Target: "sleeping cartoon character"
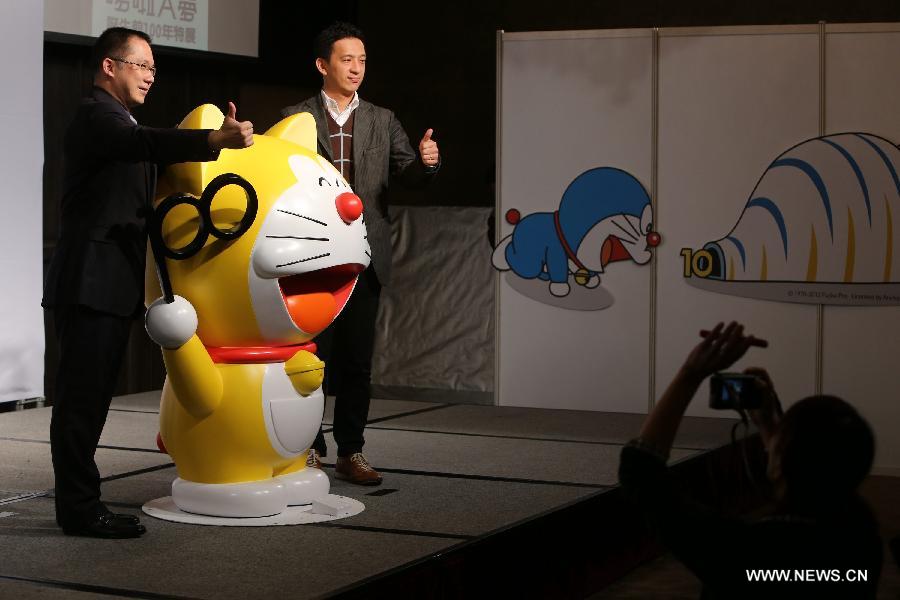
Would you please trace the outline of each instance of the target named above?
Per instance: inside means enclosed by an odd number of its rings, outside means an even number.
[[[506,221],[514,226],[513,233],[501,240],[493,252],[492,261],[495,268],[502,271],[511,270],[520,278],[549,281],[549,293],[558,297],[569,295],[569,274],[580,285],[591,289],[599,285],[601,275],[609,263],[630,259],[639,264],[646,264],[651,258],[651,250],[661,242],[661,236],[652,227],[653,214],[650,199],[643,187],[631,174],[617,168],[601,167],[583,172],[571,182],[564,193],[557,211],[532,213],[523,217],[514,208],[506,213]]]
[[[289,506],[308,504],[329,494],[329,480],[322,471],[306,467],[305,459],[321,422],[324,400],[321,388],[324,365],[316,356],[313,339],[339,315],[370,258],[360,200],[329,162],[316,154],[316,130],[311,114],[297,114],[282,120],[243,151],[223,150],[216,162],[178,164],[169,168],[161,180],[150,235],[162,285],[162,299],[153,260],[148,260],[146,329],[162,349],[167,375],[161,399],[159,444],[174,460],[179,475],[172,486],[172,500],[181,511],[224,517],[258,517],[281,514]],[[187,116],[180,127],[217,129],[225,118],[215,106],[203,105]]]

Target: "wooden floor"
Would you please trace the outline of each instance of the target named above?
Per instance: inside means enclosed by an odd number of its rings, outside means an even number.
[[[700,597],[701,583],[677,560],[667,554],[642,565],[623,578],[591,597],[591,600],[644,600],[648,599],[695,600]],[[886,544],[887,540],[900,534],[900,478],[890,477],[870,477],[863,486],[863,494],[877,515],[885,545],[885,559],[878,595],[879,600],[897,600],[900,596],[900,568],[895,564]]]

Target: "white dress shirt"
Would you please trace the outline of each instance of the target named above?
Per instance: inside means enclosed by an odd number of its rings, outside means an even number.
[[[337,101],[329,97],[323,89],[321,93],[326,108],[337,124],[342,127],[349,118],[352,113],[359,105],[359,99],[358,92],[354,92],[353,98],[344,110],[340,111]]]

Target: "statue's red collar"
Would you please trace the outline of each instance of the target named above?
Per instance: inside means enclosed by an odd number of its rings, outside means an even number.
[[[258,347],[205,347],[214,363],[224,363],[251,364],[285,362],[291,358],[301,349],[315,354],[317,349],[314,341],[301,344],[288,346]]]

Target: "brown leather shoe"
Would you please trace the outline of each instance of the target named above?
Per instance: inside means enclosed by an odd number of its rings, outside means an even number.
[[[335,474],[336,478],[348,481],[355,484],[362,485],[373,486],[381,484],[382,480],[382,475],[372,468],[364,457],[362,453],[355,453],[348,457],[338,457],[335,469]]]
[[[310,448],[308,454],[306,461],[306,467],[309,468],[322,469],[321,457],[316,449]]]

